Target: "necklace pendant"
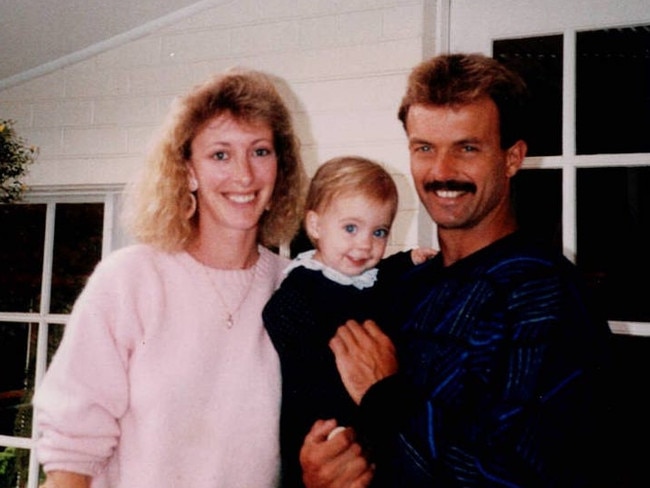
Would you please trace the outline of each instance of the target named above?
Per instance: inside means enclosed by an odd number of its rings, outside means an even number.
[[[225,313],[225,324],[227,329],[231,329],[235,326],[234,315],[237,314],[249,296],[256,280],[256,264],[252,265],[250,276],[247,276],[248,280],[248,283],[238,304],[233,308],[228,306],[227,302],[222,295],[219,288],[213,279],[210,268],[206,265],[200,262],[199,262],[209,283],[222,306],[219,313]]]

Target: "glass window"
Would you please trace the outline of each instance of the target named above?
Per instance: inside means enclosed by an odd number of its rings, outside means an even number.
[[[644,153],[650,153],[650,26],[635,26],[579,32],[575,34],[575,66],[563,65],[563,46],[562,35],[497,40],[493,44],[493,55],[522,74],[531,89],[529,159],[513,181],[515,207],[522,227],[527,231],[564,249],[574,250],[574,260],[585,275],[610,321],[633,322],[650,322],[650,303],[647,299],[647,286],[642,286],[650,274],[650,159]],[[562,100],[575,100],[575,127],[562,128]],[[576,80],[575,98],[562,93],[562,73],[572,73]],[[563,154],[562,134],[575,138],[576,154]],[[631,153],[638,154],[635,165],[629,165]],[[609,160],[598,158],[596,167],[593,156],[605,154]]]
[[[550,244],[562,251],[562,175],[560,169],[522,169],[515,176],[512,183],[514,207],[521,230],[526,232],[534,238]]]
[[[578,243],[577,264],[583,270],[597,294],[599,303],[604,304],[609,319],[641,322],[650,322],[650,308],[648,304],[648,288],[646,284],[650,273],[650,167],[613,167],[609,168],[581,168],[577,170],[577,201]]]
[[[25,312],[39,311],[43,262],[46,204],[20,204],[12,205],[2,204],[0,208],[0,227],[4,236],[0,240],[0,311]]]
[[[50,323],[48,326],[47,351],[46,366],[50,366],[49,365],[54,355],[60,344],[61,340],[63,336],[64,326],[63,324],[54,323]]]
[[[557,155],[561,153],[562,147],[562,108],[563,38],[559,35],[515,39],[499,40],[493,42],[493,57],[499,60],[518,72],[524,79],[531,95],[529,110],[528,145],[528,156]]]
[[[602,154],[650,152],[650,25],[578,32],[576,39],[576,148],[578,154]]]
[[[27,487],[30,452],[28,449],[22,449],[14,447],[0,447],[0,487],[4,488]],[[44,481],[44,476],[40,479]]]
[[[72,204],[56,204],[56,220],[54,238],[52,281],[51,312],[56,313],[69,313],[72,305],[85,284],[87,278],[90,274],[101,255],[102,243],[103,204],[98,203],[90,204],[70,203]]]
[[[107,214],[112,216],[116,200],[111,196],[104,197],[92,196],[93,202],[83,202],[83,197],[74,197],[74,201],[59,201],[55,198],[45,198],[45,203],[21,203],[0,205],[0,227],[4,230],[0,244],[0,435],[10,440],[0,445],[0,487],[27,486],[28,477],[43,479],[38,464],[29,461],[33,451],[24,447],[26,442],[32,447],[35,434],[32,430],[33,411],[31,403],[38,372],[46,369],[61,341],[66,320],[74,302],[101,256],[104,241],[104,229],[114,227],[103,224]],[[105,212],[106,205],[111,205],[111,212]],[[28,486],[37,486],[33,479]],[[39,337],[46,332],[48,337]]]
[[[35,344],[35,334],[32,334],[32,324],[9,322],[2,322],[0,326],[0,384],[0,435],[15,435],[28,438],[31,434],[31,424],[26,416],[33,382],[28,373],[31,367],[33,373],[33,359],[31,353]]]

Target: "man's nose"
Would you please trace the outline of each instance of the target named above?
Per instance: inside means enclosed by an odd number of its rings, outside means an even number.
[[[447,152],[438,152],[436,156],[431,158],[428,170],[429,181],[437,180],[442,181],[452,179],[455,174],[455,160],[453,156]]]

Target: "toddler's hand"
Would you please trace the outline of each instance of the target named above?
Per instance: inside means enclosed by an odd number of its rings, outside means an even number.
[[[411,258],[414,265],[419,265],[438,254],[439,251],[436,249],[428,247],[423,248],[415,248],[411,250]]]

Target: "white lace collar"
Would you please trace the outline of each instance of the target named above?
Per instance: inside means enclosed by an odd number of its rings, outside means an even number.
[[[284,271],[285,276],[295,268],[302,266],[308,269],[322,272],[324,276],[333,281],[342,285],[351,285],[359,289],[372,287],[376,281],[378,271],[376,267],[365,271],[359,275],[351,276],[346,275],[314,259],[315,250],[310,250],[301,253],[296,256]]]

